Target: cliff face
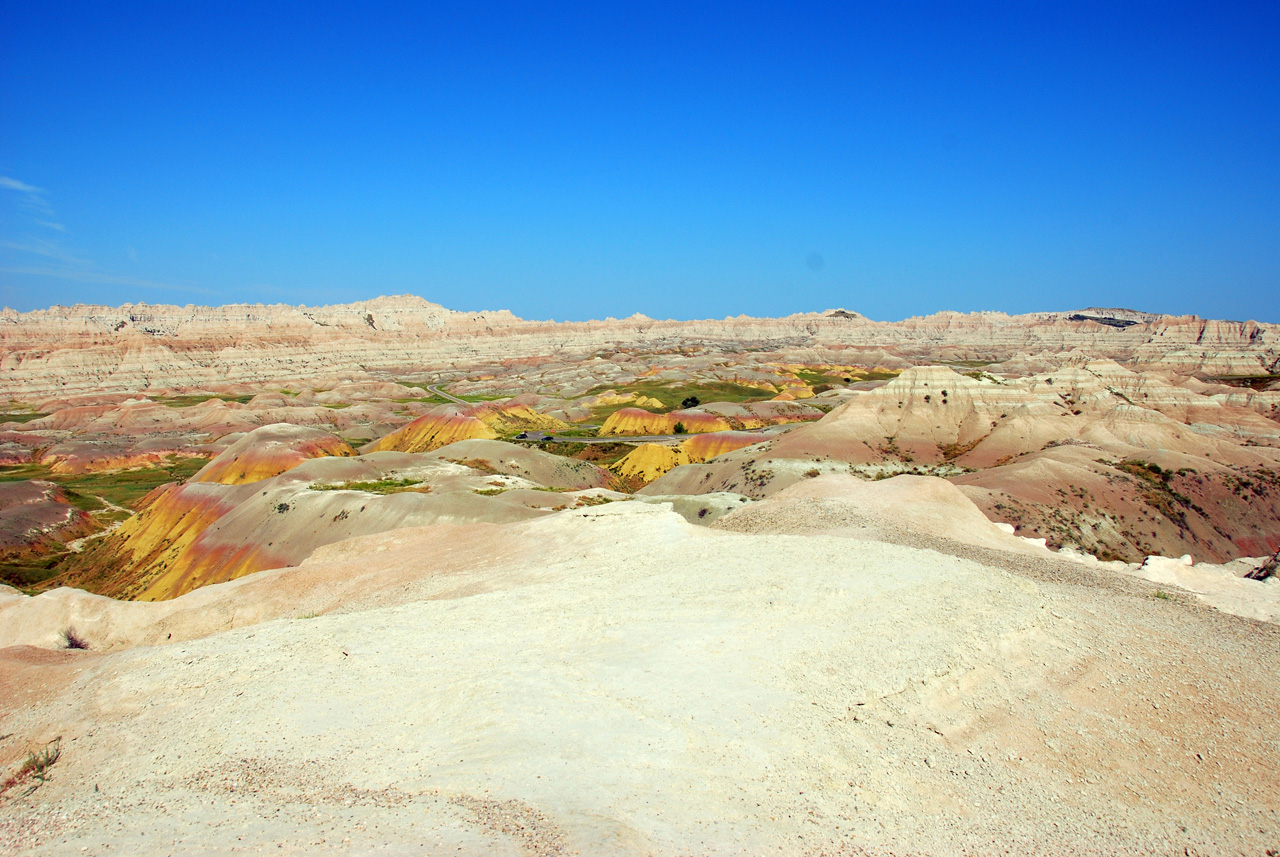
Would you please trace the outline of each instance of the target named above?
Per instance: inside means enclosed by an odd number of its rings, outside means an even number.
[[[1268,373],[1280,368],[1280,326],[1099,309],[1020,315],[946,312],[894,322],[876,322],[843,310],[765,319],[742,316],[720,320],[659,321],[640,316],[584,322],[526,321],[506,311],[463,314],[410,295],[325,307],[230,305],[221,307],[128,305],[116,308],[80,305],[23,313],[0,311],[0,396],[20,400],[85,392],[128,391],[214,384],[342,376],[351,378],[437,370],[459,370],[516,356],[577,358],[601,350],[706,346],[729,350],[765,347],[845,352],[851,360],[889,355],[911,362],[968,360],[999,361],[1076,352],[1084,356],[1110,358],[1129,366],[1214,375]]]

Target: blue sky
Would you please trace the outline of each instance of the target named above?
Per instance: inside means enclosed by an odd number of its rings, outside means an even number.
[[[780,314],[841,306],[886,320],[945,309],[1026,311],[1103,305],[1280,323],[1280,3],[454,4],[0,3],[0,37],[0,303],[22,310],[68,303],[331,303],[409,292],[456,309],[507,308],[527,318],[581,319],[644,313],[666,319]]]

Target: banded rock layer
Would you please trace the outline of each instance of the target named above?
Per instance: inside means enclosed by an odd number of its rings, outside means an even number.
[[[216,307],[127,305],[116,308],[81,305],[20,313],[7,309],[0,313],[0,395],[20,400],[50,395],[324,377],[358,378],[409,372],[457,370],[518,357],[522,360],[574,359],[603,350],[705,346],[727,350],[764,347],[812,349],[829,354],[889,356],[911,363],[970,360],[1001,362],[1069,352],[1113,359],[1128,366],[1213,375],[1256,375],[1276,372],[1280,364],[1280,326],[1111,310],[1025,314],[943,312],[896,322],[877,322],[844,310],[792,315],[775,319],[742,316],[720,320],[660,321],[638,315],[625,319],[563,323],[523,320],[506,311],[470,313],[449,310],[414,296],[400,296],[326,307],[243,305]]]

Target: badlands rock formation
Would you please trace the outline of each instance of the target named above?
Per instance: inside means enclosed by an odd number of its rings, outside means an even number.
[[[724,454],[705,465],[676,468],[644,491],[683,494],[730,490],[761,497],[822,472],[854,472],[875,478],[899,472],[927,472],[946,476],[964,487],[992,518],[1018,525],[1025,536],[1048,538],[1054,546],[1078,546],[1105,558],[1139,560],[1151,553],[1190,554],[1214,560],[1269,554],[1280,544],[1280,424],[1249,409],[1227,405],[1155,378],[1143,377],[1110,361],[1087,361],[1021,379],[1003,379],[977,372],[973,378],[945,367],[916,367],[876,390],[857,394],[817,423],[798,427],[763,444]]]
[[[508,444],[471,441],[447,446],[449,456],[377,452],[355,457],[339,439],[310,429],[273,425],[250,433],[218,456],[187,483],[162,486],[142,501],[137,514],[85,553],[73,559],[60,582],[119,598],[164,599],[265,569],[299,564],[321,546],[350,537],[439,521],[516,521],[565,502],[558,493],[611,486],[614,480],[601,468]],[[270,475],[245,481],[241,469],[245,449],[267,449],[272,466],[260,470]]]
[[[332,307],[75,307],[0,316],[0,574],[21,589],[0,586],[0,853],[108,853],[835,854],[1261,854],[1280,841],[1277,657],[1280,653],[1280,585],[1266,563],[1280,548],[1280,348],[1276,327],[1103,309],[1018,316],[948,313],[884,324],[841,310],[771,320],[528,322],[506,313],[456,313],[412,297]]]
[[[1022,361],[1036,367],[1069,352],[1112,358],[1127,365],[1209,375],[1256,375],[1280,372],[1280,337],[1276,326],[1100,309],[1012,316],[999,313],[943,313],[897,322],[875,322],[844,310],[768,319],[743,317],[690,322],[659,321],[640,316],[619,320],[564,323],[525,321],[505,312],[457,313],[416,297],[402,296],[328,307],[237,305],[218,307],[128,305],[117,308],[82,305],[21,313],[6,309],[0,316],[0,396],[22,400],[59,395],[294,379],[319,382],[466,369],[513,360],[530,364],[582,359],[596,353],[680,347],[795,349],[810,356],[802,364],[853,362],[863,365],[949,361]]]

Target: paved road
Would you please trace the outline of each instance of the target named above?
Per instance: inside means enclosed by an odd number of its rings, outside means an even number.
[[[631,436],[578,437],[546,435],[545,440],[570,443],[578,442],[585,443],[612,443],[616,442],[625,443],[670,442],[678,442],[686,439],[692,435]]]
[[[455,396],[441,389],[436,385],[428,385],[426,389],[430,392],[443,398],[459,404],[468,406],[473,404]]]
[[[623,443],[678,443],[695,435],[692,434],[675,435],[639,436],[613,435],[598,437],[579,437],[546,435],[545,439],[561,442],[604,443],[618,442]],[[771,427],[763,432],[771,437],[798,427],[805,423],[795,423]],[[531,436],[531,440],[537,440]]]

